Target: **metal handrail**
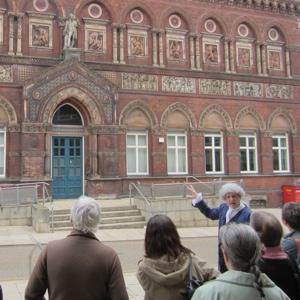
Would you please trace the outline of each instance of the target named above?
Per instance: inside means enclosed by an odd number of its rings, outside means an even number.
[[[211,186],[210,187],[207,183],[200,180],[193,176],[186,176],[186,182],[188,185],[188,179],[191,178],[195,180],[200,183],[205,185],[211,189],[212,189]]]
[[[131,204],[132,195],[131,190],[132,192],[132,186],[136,187],[135,188],[142,197],[147,204],[150,205],[151,205],[149,201],[147,199],[134,183],[130,183],[129,186],[130,198],[130,202]]]
[[[29,277],[32,271],[31,267],[32,263],[32,256],[34,252],[38,249],[40,249],[42,251],[44,248],[40,242],[37,242],[34,246],[32,250],[30,251],[29,256]]]

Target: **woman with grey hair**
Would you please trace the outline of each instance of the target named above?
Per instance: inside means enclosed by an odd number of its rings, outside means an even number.
[[[212,220],[219,220],[219,229],[225,224],[230,222],[241,223],[249,223],[252,211],[245,203],[241,201],[245,194],[245,193],[242,187],[235,183],[225,183],[221,188],[219,192],[220,198],[226,202],[215,208],[210,208],[203,198],[202,193],[197,193],[193,186],[189,184],[189,189],[192,193],[193,200],[192,205],[197,208],[208,218]],[[227,267],[226,267],[220,247],[220,240],[219,243],[219,251],[218,255],[219,259],[219,271],[223,272],[227,271]]]
[[[220,230],[220,238],[222,245],[222,251],[224,256],[224,260],[229,271],[226,272],[213,281],[209,281],[196,290],[192,299],[193,300],[205,299],[208,300],[256,300],[260,299],[271,300],[286,300],[290,299],[287,295],[268,278],[265,274],[261,273],[257,265],[260,255],[260,241],[258,236],[254,229],[247,225],[243,224],[230,223],[223,226]]]

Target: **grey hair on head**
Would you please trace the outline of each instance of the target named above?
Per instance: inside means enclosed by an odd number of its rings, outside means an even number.
[[[225,183],[221,188],[219,192],[220,198],[221,200],[225,200],[226,194],[230,193],[234,194],[238,194],[242,199],[245,194],[245,192],[242,187],[235,183]]]
[[[101,217],[101,211],[100,207],[96,201],[96,200],[90,197],[85,196],[81,196],[75,203],[71,209],[71,218],[74,228],[85,233],[95,233],[98,229]]]
[[[244,224],[228,223],[220,228],[220,236],[222,247],[224,251],[227,255],[230,261],[231,265],[234,270],[251,273],[253,276],[253,286],[260,292],[262,297],[264,297],[262,280],[260,271],[257,265],[256,266],[257,262],[260,257],[260,240],[255,230],[251,226]]]

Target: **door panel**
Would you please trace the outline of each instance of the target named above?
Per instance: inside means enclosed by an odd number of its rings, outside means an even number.
[[[64,198],[62,199],[71,198],[76,198],[83,194],[82,179],[82,169],[83,171],[82,162],[82,137],[53,137],[52,141],[53,145],[52,170],[52,177],[53,181],[52,186],[52,195],[53,199]]]

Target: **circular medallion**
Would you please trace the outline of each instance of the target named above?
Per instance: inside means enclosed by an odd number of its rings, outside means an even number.
[[[43,12],[47,10],[49,5],[47,0],[34,0],[33,3],[34,8],[38,11]]]
[[[171,15],[169,18],[169,23],[171,27],[175,28],[179,28],[181,25],[181,19],[176,15]]]
[[[244,24],[240,24],[238,28],[238,32],[240,36],[244,37],[248,36],[249,32],[248,27]]]
[[[216,28],[216,25],[214,21],[210,19],[208,19],[207,21],[206,19],[205,25],[205,29],[209,32],[215,32]]]
[[[72,80],[76,80],[77,78],[77,74],[75,72],[71,71],[68,75],[69,79]]]
[[[278,38],[278,33],[276,29],[272,28],[271,28],[268,33],[269,38],[272,40],[277,40]]]
[[[109,100],[109,96],[106,94],[105,93],[102,97],[102,101],[104,102],[108,102]]]
[[[42,95],[40,91],[36,90],[35,90],[32,95],[35,100],[40,100],[42,97]]]
[[[131,20],[135,23],[141,23],[143,20],[143,14],[140,10],[137,9],[133,10],[130,14]]]
[[[102,11],[101,7],[97,4],[91,4],[88,8],[88,12],[91,17],[94,18],[98,18],[102,15]]]

